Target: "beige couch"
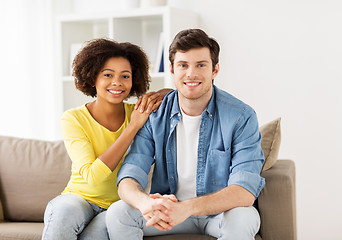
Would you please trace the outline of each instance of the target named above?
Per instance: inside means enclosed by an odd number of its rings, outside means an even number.
[[[51,142],[11,137],[0,136],[0,240],[27,239],[41,239],[43,227],[43,216],[46,204],[63,190],[70,176],[70,160],[66,152],[62,141]],[[280,143],[280,120],[278,119],[261,128],[263,139],[263,148],[266,159],[262,176],[266,178],[266,185],[259,197],[257,202],[261,217],[261,230],[255,239],[270,240],[296,240],[296,212],[295,189],[295,167],[293,161],[287,160],[276,160]],[[216,239],[206,236],[192,235],[148,237],[144,239],[156,240],[187,239]]]

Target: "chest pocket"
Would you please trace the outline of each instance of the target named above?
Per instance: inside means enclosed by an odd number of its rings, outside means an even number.
[[[215,149],[213,149],[209,150],[208,155],[207,164],[208,162],[208,169],[209,171],[207,173],[211,184],[219,189],[227,186],[228,181],[229,177],[229,173],[231,158],[231,148],[227,149],[229,150],[222,151]]]

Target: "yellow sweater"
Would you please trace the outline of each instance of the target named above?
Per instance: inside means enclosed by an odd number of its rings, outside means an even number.
[[[67,111],[62,115],[61,124],[65,145],[72,162],[71,177],[67,185],[62,194],[71,193],[79,196],[88,201],[106,209],[114,202],[119,200],[116,184],[117,177],[117,173],[122,164],[122,160],[113,172],[97,157],[107,150],[113,144],[130,122],[131,114],[134,109],[134,105],[125,103],[125,120],[122,126],[115,132],[110,131],[98,123],[91,115],[85,105]]]

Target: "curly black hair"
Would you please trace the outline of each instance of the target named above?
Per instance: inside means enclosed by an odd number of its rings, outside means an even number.
[[[114,57],[123,57],[129,61],[132,69],[132,87],[128,97],[134,96],[141,97],[149,88],[150,83],[149,68],[149,61],[144,51],[138,46],[127,42],[121,43],[115,41],[107,38],[99,38],[88,41],[76,56],[73,61],[72,67],[73,71],[72,76],[74,76],[76,88],[88,96],[95,97],[97,96],[95,85],[96,78],[104,66],[107,60]]]

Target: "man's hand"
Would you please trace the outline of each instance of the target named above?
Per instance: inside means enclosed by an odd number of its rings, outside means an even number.
[[[146,226],[148,227],[153,226],[159,230],[164,231],[169,230],[172,228],[168,223],[170,219],[168,217],[165,213],[166,213],[168,208],[170,208],[170,203],[173,201],[177,201],[176,197],[173,195],[165,195],[163,196],[159,194],[151,194],[148,203],[143,205],[138,209],[141,211],[143,216],[146,220],[147,221]]]
[[[147,221],[146,226],[148,227],[153,226],[159,230],[163,231],[168,230],[177,225],[181,223],[189,217],[191,216],[190,211],[188,210],[183,202],[178,202],[177,198],[173,195],[169,195],[151,194],[150,198],[157,200],[160,205],[159,207],[155,207],[155,210],[142,214]]]
[[[167,209],[165,213],[168,217],[169,221],[169,225],[173,227],[183,222],[192,215],[191,212],[191,208],[187,205],[187,201],[183,201],[185,202],[173,202],[169,205],[171,205],[171,207]]]
[[[168,195],[167,194],[163,195],[162,195],[158,193],[154,193],[156,194],[152,194],[148,195],[153,199],[156,199],[161,198],[168,199],[174,202],[178,202],[178,200],[175,195],[172,194]]]

